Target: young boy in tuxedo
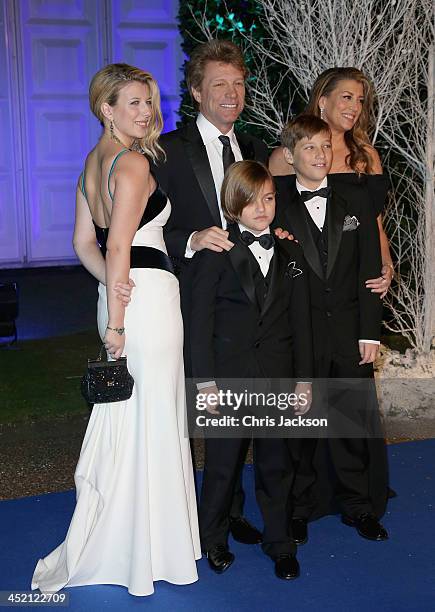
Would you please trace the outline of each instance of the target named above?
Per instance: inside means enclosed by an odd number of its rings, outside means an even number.
[[[326,445],[337,478],[336,492],[344,524],[356,527],[360,536],[374,540],[382,540],[388,537],[379,520],[385,510],[387,483],[387,468],[385,448],[380,432],[376,395],[371,381],[362,381],[358,391],[358,379],[373,378],[373,363],[378,353],[382,308],[379,297],[366,289],[365,280],[377,276],[381,264],[379,235],[375,217],[361,189],[356,189],[352,198],[345,199],[329,185],[327,175],[332,163],[331,131],[327,123],[315,116],[301,115],[287,125],[282,134],[285,158],[295,171],[293,176],[275,177],[277,189],[277,214],[274,224],[291,232],[303,250],[309,283],[313,331],[314,373],[317,378],[334,380],[334,385],[328,382],[328,404],[329,424],[337,424],[342,433],[325,441],[305,441],[304,461],[299,466],[300,471],[313,472],[312,461]],[[307,541],[306,521],[314,513],[307,496],[296,504],[292,526],[297,542]],[[317,481],[313,489],[321,490],[329,476],[318,460]],[[354,424],[362,436],[348,434],[343,423]],[[303,478],[302,473],[297,473],[294,486],[303,489],[297,482]],[[341,390],[333,396],[332,386]],[[282,240],[284,249],[289,241]]]
[[[275,240],[268,227],[275,215],[275,189],[271,175],[264,165],[255,161],[241,161],[233,164],[226,173],[221,192],[222,209],[228,222],[229,240],[235,244],[230,251],[221,253],[205,250],[195,255],[192,290],[191,330],[190,334],[193,376],[201,379],[200,392],[209,396],[217,391],[218,379],[295,379],[301,381],[293,391],[303,400],[293,408],[291,416],[305,414],[311,404],[311,386],[306,382],[312,374],[311,324],[308,297],[308,287],[299,245],[290,243],[286,252]],[[264,520],[263,551],[274,560],[276,576],[289,580],[299,576],[299,566],[295,556],[296,548],[290,530],[290,498],[294,472],[290,450],[298,441],[266,437],[254,439],[254,460],[257,500]],[[244,459],[244,439],[231,437],[207,437],[205,441],[205,465],[199,511],[202,548],[206,552],[210,567],[217,573],[222,573],[232,564],[234,557],[228,547],[231,502],[235,483]],[[208,412],[218,412],[209,405]]]

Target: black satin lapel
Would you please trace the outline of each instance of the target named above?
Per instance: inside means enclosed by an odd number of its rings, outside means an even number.
[[[220,227],[222,226],[221,218],[219,212],[215,186],[206,149],[196,125],[190,124],[186,129],[184,135],[186,154],[191,163],[194,172],[215,224]],[[187,191],[185,196],[188,197]]]
[[[258,307],[255,291],[255,287],[253,279],[253,274],[249,257],[248,248],[237,242],[233,248],[228,253],[229,256],[234,269],[239,279],[241,285],[249,300],[257,307]]]
[[[236,137],[242,156],[244,160],[255,160],[255,152],[254,147],[252,141],[248,138],[242,133],[236,132]]]
[[[307,220],[304,204],[300,198],[295,186],[291,192],[289,205],[286,209],[286,214],[296,239],[297,239],[303,250],[304,256],[310,266],[320,279],[324,280],[324,275],[319,253]]]
[[[327,220],[328,242],[328,255],[327,278],[329,277],[333,269],[337,257],[341,242],[344,219],[346,212],[341,200],[333,192],[327,202]]]
[[[275,246],[274,254],[271,260],[270,264],[271,266],[270,283],[266,298],[262,309],[261,313],[262,317],[270,307],[274,300],[276,295],[279,284],[279,280],[284,273],[284,260],[279,251]]]

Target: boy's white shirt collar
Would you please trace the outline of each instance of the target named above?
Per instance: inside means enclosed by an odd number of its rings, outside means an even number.
[[[299,193],[303,191],[317,191],[317,190],[328,186],[327,176],[325,176],[325,177],[319,185],[314,189],[313,189],[306,187],[302,184],[296,178],[296,187]]]
[[[219,138],[223,133],[214,125],[203,115],[199,112],[196,122],[204,144],[207,144]],[[234,132],[234,127],[233,125],[229,132],[225,135],[229,137],[231,142],[237,146],[238,144]]]
[[[240,232],[247,231],[251,233],[255,236],[258,237],[262,235],[268,234],[272,233],[270,231],[270,226],[269,226],[264,230],[260,232],[251,229],[245,226],[240,222],[238,222],[238,226],[240,230]]]
[[[270,263],[274,254],[274,247],[269,249],[265,249],[260,245],[258,241],[254,241],[253,243],[248,246],[249,249],[257,261],[257,262],[264,277],[266,277],[269,269]],[[264,230],[260,232],[248,228],[239,222],[238,224],[240,232],[247,231],[257,237],[270,234],[270,227],[268,227]]]

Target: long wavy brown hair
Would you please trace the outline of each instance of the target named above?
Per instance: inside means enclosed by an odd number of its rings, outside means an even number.
[[[145,84],[149,87],[152,107],[152,117],[150,123],[150,128],[144,138],[139,141],[140,148],[155,161],[164,156],[163,150],[157,142],[163,127],[163,120],[160,105],[160,93],[157,83],[151,74],[140,69],[124,63],[109,64],[96,73],[92,79],[89,89],[89,101],[91,110],[104,127],[104,116],[101,109],[103,103],[105,102],[112,106],[116,104],[120,90],[130,82],[135,81]]]
[[[369,129],[373,122],[374,116],[373,109],[374,91],[372,83],[359,69],[352,67],[335,67],[325,71],[318,76],[312,87],[308,103],[304,112],[320,116],[319,101],[320,97],[330,95],[336,88],[341,80],[353,80],[362,84],[364,93],[364,101],[360,116],[352,129],[344,133],[344,139],[349,152],[346,158],[346,164],[355,172],[359,174],[363,172],[370,174],[373,170],[371,157],[367,151],[366,145],[370,144],[368,133]]]

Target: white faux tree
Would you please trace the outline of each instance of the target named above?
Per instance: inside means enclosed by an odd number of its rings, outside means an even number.
[[[276,94],[281,84],[288,81],[290,87],[296,85],[301,96],[306,100],[316,75],[333,66],[354,66],[364,71],[374,84],[377,98],[373,127],[373,143],[380,142],[385,146],[384,164],[395,186],[385,217],[385,222],[398,272],[387,301],[394,320],[386,325],[393,331],[403,334],[420,353],[428,353],[434,341],[435,331],[435,286],[434,111],[434,26],[435,0],[280,0],[256,0],[262,10],[260,20],[266,35],[260,39],[240,28],[246,50],[254,60],[250,70],[256,77],[250,86],[248,111],[251,122],[262,127],[270,136],[271,142],[276,140],[289,115],[290,108],[283,108]],[[211,30],[205,3],[203,18],[196,21],[204,39],[215,37],[218,32]],[[271,65],[281,66],[281,82],[272,84],[269,77]]]

